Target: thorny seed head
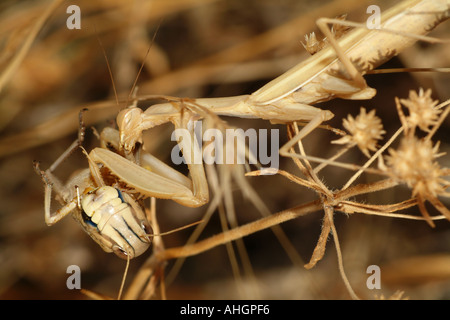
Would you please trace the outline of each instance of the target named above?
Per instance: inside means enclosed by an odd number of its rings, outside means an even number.
[[[380,300],[409,300],[410,298],[406,296],[404,296],[404,291],[397,290],[396,292],[389,297],[386,298],[383,294],[379,295],[375,295],[375,299]]]
[[[342,24],[336,23],[335,22],[332,26],[331,31],[335,38],[338,39],[340,38],[348,32],[351,28],[351,27]],[[338,16],[335,19],[345,21],[347,17],[347,14],[343,14]]]
[[[425,198],[434,197],[445,192],[447,181],[441,178],[445,174],[435,159],[443,154],[438,154],[439,142],[433,148],[431,140],[425,139],[419,139],[414,136],[404,136],[397,150],[389,149],[389,155],[385,157],[388,168],[393,175],[395,179],[408,185],[412,190],[413,196],[420,195]]]
[[[408,109],[409,113],[407,120],[409,124],[412,128],[419,127],[422,131],[428,132],[430,127],[434,125],[438,121],[439,115],[442,110],[434,108],[438,102],[437,100],[433,101],[431,98],[431,89],[429,89],[425,92],[421,87],[418,94],[412,90],[410,91],[408,99],[400,99],[400,102]]]
[[[326,37],[319,41],[316,36],[315,32],[311,32],[309,36],[305,34],[305,44],[302,42],[303,47],[312,55],[313,55],[323,49],[327,45],[328,41]],[[333,24],[331,31],[332,34],[335,39],[338,39],[344,35],[350,28],[341,24]],[[335,18],[341,20],[346,20],[347,15],[343,14]]]
[[[354,119],[350,114],[347,119],[343,119],[343,127],[350,133],[337,140],[332,141],[332,143],[341,144],[357,145],[360,150],[368,157],[370,157],[369,150],[374,152],[377,148],[377,140],[380,140],[385,132],[380,119],[375,114],[375,109],[367,113],[364,107],[361,107],[359,115]]]
[[[305,43],[302,42],[303,47],[312,55],[313,55],[318,52],[326,45],[326,39],[319,41],[317,38],[314,32],[311,32],[309,36],[305,35]]]

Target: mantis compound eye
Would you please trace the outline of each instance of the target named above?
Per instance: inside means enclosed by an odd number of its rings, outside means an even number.
[[[141,142],[141,133],[142,129],[140,129],[141,124],[142,120],[142,115],[143,111],[139,108],[128,108],[119,112],[119,113],[116,119],[119,128],[120,134],[120,144],[126,151],[131,152],[137,142]]]

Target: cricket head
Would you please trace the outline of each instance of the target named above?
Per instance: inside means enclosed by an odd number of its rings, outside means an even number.
[[[142,143],[142,113],[143,113],[142,109],[135,107],[131,107],[120,111],[116,119],[117,124],[119,128],[120,136],[120,147],[126,151],[131,154],[137,142]]]

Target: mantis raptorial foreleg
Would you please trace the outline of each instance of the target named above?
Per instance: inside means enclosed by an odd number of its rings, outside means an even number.
[[[119,256],[128,260],[143,253],[150,246],[150,240],[148,236],[151,230],[141,207],[133,195],[127,193],[128,189],[123,189],[119,182],[109,179],[109,184],[105,184],[104,175],[94,160],[94,158],[83,149],[89,164],[89,169],[83,169],[74,173],[67,183],[63,184],[53,173],[60,163],[82,144],[84,137],[84,125],[82,121],[82,112],[80,112],[80,126],[78,139],[61,155],[47,171],[41,171],[37,162],[34,163],[35,170],[41,177],[45,186],[45,221],[50,226],[56,223],[69,214],[73,215],[83,228],[100,246],[105,252],[114,252]],[[51,210],[52,190],[54,189],[63,207],[52,214]]]
[[[132,162],[118,154],[103,148],[95,148],[89,153],[94,162],[100,163],[131,188],[138,192],[145,197],[155,197],[163,199],[170,199],[186,206],[193,207],[200,206],[208,202],[209,197],[208,192],[208,187],[204,170],[203,165],[195,163],[192,159],[187,159],[188,167],[191,174],[191,179],[189,179],[177,171],[146,152],[142,152],[139,160],[140,165]],[[201,154],[195,134],[190,134],[189,137],[182,137],[178,143],[185,156],[189,155]],[[103,136],[113,140],[106,142],[112,145],[117,145],[118,132],[112,129],[109,129]],[[187,125],[190,117],[186,116],[173,120],[176,128],[183,129],[187,129]]]

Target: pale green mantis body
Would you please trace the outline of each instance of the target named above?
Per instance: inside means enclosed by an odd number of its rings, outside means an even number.
[[[336,98],[351,99],[371,99],[376,93],[375,89],[368,87],[362,75],[394,56],[428,33],[432,28],[449,16],[450,0],[406,0],[382,14],[380,30],[371,30],[363,28],[354,29],[336,42],[327,26],[328,23],[344,23],[330,19],[319,19],[318,24],[329,40],[330,45],[277,78],[250,95],[223,98],[187,100],[175,99],[169,103],[154,105],[145,110],[133,106],[123,110],[117,116],[119,131],[110,128],[101,134],[114,148],[115,152],[105,148],[95,148],[88,155],[90,169],[86,169],[82,175],[88,182],[73,181],[64,187],[53,178],[46,180],[46,223],[53,224],[71,212],[91,207],[91,202],[82,208],[85,196],[107,184],[103,182],[100,167],[107,170],[117,184],[126,186],[121,192],[128,195],[126,202],[133,208],[140,207],[136,197],[143,198],[154,197],[173,200],[185,206],[197,207],[209,202],[208,184],[202,164],[188,164],[190,179],[144,151],[136,160],[137,142],[142,143],[142,132],[163,123],[172,122],[176,128],[187,128],[187,121],[200,116],[192,111],[191,106],[198,106],[218,115],[264,119],[276,123],[302,122],[308,124],[280,149],[280,155],[290,156],[288,150],[323,122],[334,117],[331,111],[313,107],[312,104]],[[142,253],[149,244],[136,250],[129,241],[130,248],[104,239],[114,238],[110,232],[92,231],[86,223],[81,225],[104,250],[110,252],[117,248],[130,259]],[[61,193],[65,206],[54,214],[50,213],[51,182],[65,191]],[[144,231],[140,238],[145,240],[148,232],[145,223],[138,226],[130,226],[129,231],[138,234]],[[133,210],[138,222],[142,221],[143,207]],[[194,136],[191,141],[194,147],[199,148]],[[80,195],[74,193],[78,188],[82,191]],[[178,141],[181,146],[188,141]],[[79,212],[77,217],[83,217]]]

